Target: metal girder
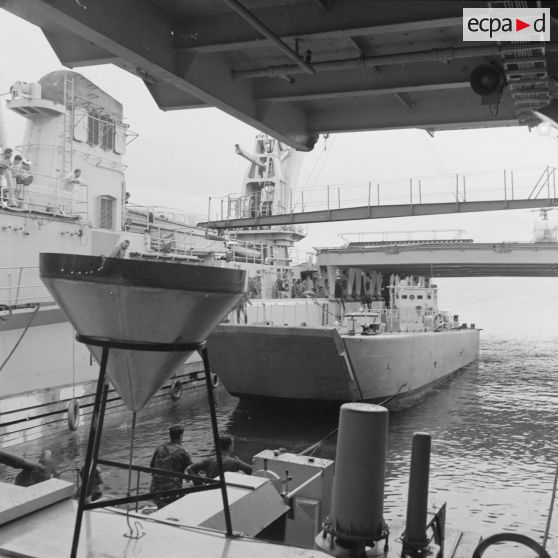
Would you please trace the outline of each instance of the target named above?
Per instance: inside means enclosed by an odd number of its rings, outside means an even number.
[[[413,98],[416,108],[413,112],[406,111],[393,96],[383,96],[375,98],[373,103],[366,97],[348,100],[342,99],[328,100],[314,106],[310,126],[314,130],[336,132],[414,128],[441,130],[517,125],[518,121],[510,95],[505,95],[499,105],[497,116],[493,116],[489,106],[481,104],[481,99],[468,89],[421,93],[415,91]]]
[[[233,79],[228,65],[221,54],[177,56],[174,48],[175,32],[165,15],[149,0],[99,0],[88,2],[85,8],[80,3],[63,0],[0,0],[1,7],[39,26],[48,32],[58,35],[73,34],[120,59],[125,60],[124,69],[135,68],[137,74],[149,83],[169,86],[186,94],[182,105],[186,105],[191,96],[198,98],[201,102],[220,109],[300,150],[312,149],[316,138],[307,131],[306,115],[296,107],[286,105],[281,110],[287,122],[288,132],[282,127],[282,122],[271,115],[275,127],[269,127],[261,109],[253,99],[250,84]]]
[[[44,35],[51,46],[56,53],[62,64],[71,68],[78,66],[85,66],[105,64],[118,63],[117,57],[113,54],[91,43],[76,35],[69,33],[52,33],[44,30]]]
[[[353,2],[349,11],[334,3],[329,11],[324,12],[313,2],[302,3],[289,5],[288,10],[283,6],[277,6],[255,9],[251,12],[264,22],[269,22],[275,33],[285,41],[293,41],[298,38],[306,42],[356,37],[406,33],[421,30],[436,29],[462,26],[461,5],[448,2],[434,10],[433,2],[406,2],[403,10],[400,2],[391,2],[392,7],[387,10],[379,11],[375,2]],[[225,13],[213,15],[189,18],[188,21],[179,22],[176,27],[177,34],[183,41],[184,49],[202,52],[216,52],[270,47],[272,43],[242,23],[234,14]]]
[[[437,91],[448,89],[469,88],[469,73],[463,63],[443,64],[439,62],[431,62],[416,66],[408,65],[403,76],[397,67],[386,67],[380,72],[370,68],[344,72],[344,80],[332,80],[328,73],[320,73],[310,78],[306,76],[298,76],[292,84],[282,80],[258,79],[253,82],[254,98],[277,102],[294,102],[333,98],[389,94],[398,92]]]
[[[199,223],[198,226],[216,229],[230,229],[246,227],[252,227],[329,222],[402,217],[485,211],[491,211],[558,206],[558,199],[553,198],[533,199],[495,200],[468,202],[428,203],[416,204],[408,204],[369,206],[302,212],[304,213],[290,213],[250,218],[221,220]]]

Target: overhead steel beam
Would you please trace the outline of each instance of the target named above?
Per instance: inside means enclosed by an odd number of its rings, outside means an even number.
[[[294,51],[285,43],[274,34],[270,28],[269,28],[258,19],[237,0],[222,0],[225,4],[231,8],[245,20],[255,29],[265,37],[288,58],[300,67],[305,72],[311,75],[315,74],[315,70],[307,63]]]
[[[314,77],[300,76],[292,83],[288,83],[283,80],[271,80],[263,79],[255,80],[253,85],[254,97],[260,100],[267,100],[277,102],[295,102],[334,98],[375,95],[393,94],[397,92],[410,93],[417,91],[438,91],[446,89],[470,88],[469,75],[465,73],[460,65],[454,64],[442,65],[433,62],[415,66],[411,65],[406,68],[403,75],[394,67],[387,67],[381,73],[370,69],[345,72],[342,79],[332,80],[329,74],[318,74]]]
[[[345,99],[331,99],[313,104],[313,113],[309,124],[311,129],[322,132],[337,132],[418,128],[433,130],[448,130],[464,128],[477,128],[512,125],[517,126],[518,122],[513,102],[509,94],[505,93],[499,105],[497,115],[490,111],[490,107],[481,103],[481,98],[469,89],[432,91],[422,93],[415,90],[413,97],[417,108],[412,112],[407,112],[393,96],[377,96],[372,103],[368,97]]]
[[[332,222],[402,217],[474,212],[547,207],[558,205],[558,198],[537,199],[491,200],[487,201],[409,204],[368,206],[283,214],[250,218],[223,220],[199,223],[200,227],[216,229],[233,229],[237,228]]]
[[[455,82],[448,82],[421,84],[406,86],[400,86],[373,88],[368,88],[364,87],[360,89],[352,88],[347,88],[346,84],[341,84],[339,89],[334,89],[311,93],[302,93],[290,95],[285,95],[267,96],[256,94],[255,98],[259,100],[264,100],[276,102],[297,102],[317,100],[337,99],[383,95],[388,95],[400,93],[407,93],[437,91],[456,89],[466,89],[470,87],[469,81],[457,81]]]
[[[118,61],[115,55],[83,39],[83,38],[70,33],[52,33],[44,30],[44,35],[51,46],[56,53],[62,64],[71,68],[112,63],[116,64]]]
[[[261,109],[253,99],[250,84],[232,79],[229,66],[220,54],[183,56],[177,57],[174,48],[175,30],[161,10],[149,0],[97,0],[85,4],[64,0],[0,0],[1,7],[39,26],[48,32],[62,37],[69,33],[77,36],[114,56],[118,60],[125,60],[124,69],[135,68],[135,73],[148,82],[164,84],[198,98],[201,102],[220,109],[298,149],[305,150],[311,149],[316,138],[307,131],[306,115],[296,107],[285,106],[281,112],[288,116],[286,129],[280,120],[273,119],[274,127],[269,126],[265,118],[260,117]]]
[[[324,60],[314,63],[313,67],[316,72],[329,72],[381,67],[395,65],[410,64],[432,62],[447,63],[455,59],[477,58],[484,56],[499,56],[502,49],[497,43],[490,45],[478,45],[459,48],[437,48],[420,51],[405,51],[396,53],[344,59]],[[278,77],[284,77],[290,75],[301,74],[301,69],[294,65],[280,65],[234,71],[235,77],[246,79]],[[523,48],[533,48],[538,45],[531,43],[526,43]]]
[[[412,98],[408,95],[400,90],[400,91],[394,93],[394,97],[401,103],[408,112],[413,112],[416,105]]]
[[[274,33],[284,41],[289,42],[298,39],[304,42],[323,41],[393,34],[398,36],[419,31],[454,28],[462,26],[461,6],[450,3],[428,10],[429,2],[405,2],[403,10],[400,2],[391,2],[387,9],[378,10],[375,2],[353,2],[350,11],[334,5],[325,13],[310,2],[290,5],[288,11],[282,6],[253,9],[252,12],[262,21],[273,25]],[[229,52],[233,50],[239,50],[270,47],[272,43],[254,31],[239,25],[238,19],[229,13],[214,14],[211,18],[200,16],[177,23],[176,31],[185,44],[183,49],[201,52]]]

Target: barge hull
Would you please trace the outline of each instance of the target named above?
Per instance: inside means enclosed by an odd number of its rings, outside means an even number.
[[[466,365],[478,359],[479,345],[479,329],[462,329],[423,333],[400,333],[373,335],[340,335],[336,328],[324,327],[289,327],[220,324],[208,339],[208,351],[212,371],[216,373],[229,393],[243,399],[310,401],[336,403],[348,401],[380,402],[395,396],[390,408],[397,409],[410,405],[441,380]]]

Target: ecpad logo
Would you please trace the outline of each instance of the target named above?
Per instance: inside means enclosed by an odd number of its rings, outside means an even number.
[[[463,41],[524,41],[528,42],[543,41],[550,41],[550,8],[463,8]]]

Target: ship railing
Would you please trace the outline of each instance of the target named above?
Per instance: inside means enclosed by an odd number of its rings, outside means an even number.
[[[202,220],[201,216],[191,214],[174,209],[152,206],[145,206],[137,204],[126,203],[124,225],[125,230],[142,233],[151,231],[151,229],[157,227],[161,230],[191,230],[196,228],[196,224]]]
[[[213,210],[217,204],[216,212],[214,216],[215,220],[249,218],[253,217],[268,216],[275,214],[284,214],[289,212],[289,206],[285,203],[273,199],[261,192],[255,192],[248,195],[229,194],[225,197],[215,198],[209,198],[210,213],[212,208],[212,199],[213,201]],[[287,230],[291,230],[304,235],[305,229],[299,225],[282,225],[280,229]]]
[[[204,236],[200,231],[188,226],[180,228],[171,229],[164,225],[162,226],[151,226],[149,233],[148,251],[162,257],[175,257],[201,255],[221,259],[225,259],[230,262],[236,262],[258,264],[268,264],[267,255],[268,247],[263,243],[236,240],[218,239],[212,236]]]
[[[42,303],[54,301],[52,297],[40,279],[38,266],[10,266],[6,267],[0,267],[0,309],[11,309],[41,302]]]
[[[18,210],[39,213],[74,219],[87,220],[88,212],[88,187],[86,183],[73,184],[70,191],[65,180],[47,175],[33,172],[28,172],[34,179],[30,185],[14,184],[15,200],[11,199],[7,184],[3,183],[0,189],[0,207],[6,207],[15,206]]]
[[[481,202],[499,200],[507,201],[533,199],[555,199],[557,194],[556,168],[551,166],[542,167],[538,166],[509,169],[495,169],[439,175],[388,179],[376,179],[353,183],[322,185],[311,188],[291,189],[285,204],[273,204],[273,214],[303,213],[363,207],[394,205],[410,205],[473,202]],[[266,201],[260,201],[256,194],[251,196],[233,196],[210,198],[208,215],[209,221],[260,217],[267,216],[268,212],[262,210]]]
[[[420,243],[423,242],[470,242],[470,240],[465,238],[465,230],[461,229],[440,229],[436,230],[430,229],[421,230],[364,232],[349,232],[339,233],[338,236],[345,242],[345,246],[357,244],[386,244],[400,242]]]
[[[282,326],[305,327],[333,325],[336,320],[340,319],[339,314],[340,310],[338,302],[312,298],[297,299],[293,298],[275,299],[271,302],[265,299],[251,298],[250,303],[245,306],[247,323]],[[237,317],[237,310],[232,310],[225,320],[231,323],[239,323],[244,324],[244,315],[241,311]]]

